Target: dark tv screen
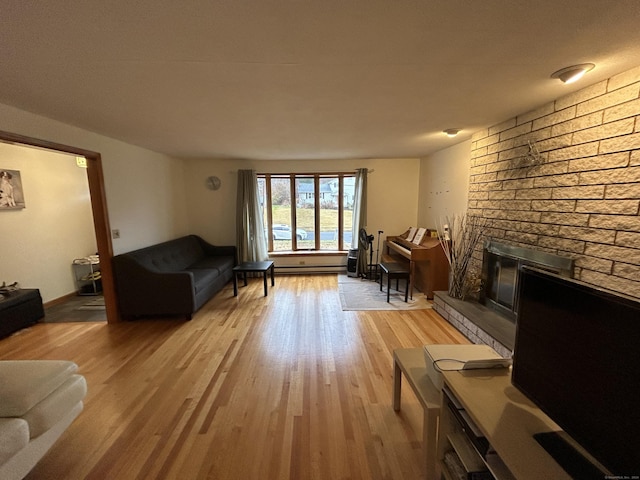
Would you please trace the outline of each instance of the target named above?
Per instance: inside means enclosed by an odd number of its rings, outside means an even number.
[[[521,271],[516,336],[513,361],[512,382],[568,434],[614,475],[640,475],[640,300],[619,295],[571,279],[526,267]]]

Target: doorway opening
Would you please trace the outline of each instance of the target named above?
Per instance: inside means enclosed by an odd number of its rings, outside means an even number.
[[[87,174],[97,249],[101,264],[101,276],[107,322],[114,323],[120,321],[117,306],[117,300],[115,292],[111,262],[113,255],[113,247],[109,233],[110,229],[104,184],[102,162],[100,153],[54,142],[2,131],[0,131],[0,141],[12,144],[35,147],[78,156],[86,159]]]

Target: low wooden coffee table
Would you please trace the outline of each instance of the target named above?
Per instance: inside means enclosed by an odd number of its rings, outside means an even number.
[[[274,261],[259,261],[257,262],[245,262],[234,267],[233,270],[234,297],[238,295],[237,277],[238,272],[243,274],[244,286],[247,286],[247,272],[263,272],[264,292],[264,296],[268,296],[267,279],[267,274],[270,270],[271,282],[271,286],[275,286],[274,275]]]

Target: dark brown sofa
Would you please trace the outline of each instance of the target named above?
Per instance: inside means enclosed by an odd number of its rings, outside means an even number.
[[[113,257],[114,277],[120,313],[123,318],[132,318],[146,316],[184,316],[188,319],[232,279],[232,269],[237,263],[236,246],[213,246],[194,234],[183,237],[119,255]]]

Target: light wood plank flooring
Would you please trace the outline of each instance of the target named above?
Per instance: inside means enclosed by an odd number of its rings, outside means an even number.
[[[38,324],[0,342],[0,359],[68,359],[76,362],[89,385],[84,411],[27,479],[290,479],[417,479],[422,477],[421,444],[421,409],[409,388],[404,388],[402,411],[396,414],[392,408],[392,350],[435,343],[469,343],[433,310],[398,312],[388,311],[342,312],[335,275],[312,276],[276,276],[276,284],[264,298],[261,279],[254,279],[234,297],[230,283],[188,322],[180,320],[148,320],[116,324],[94,323],[62,323]]]

